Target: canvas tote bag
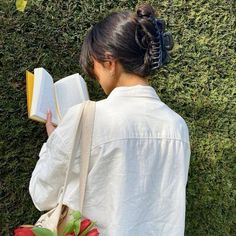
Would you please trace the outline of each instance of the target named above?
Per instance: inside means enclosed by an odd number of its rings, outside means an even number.
[[[90,101],[86,101],[81,104],[81,108],[77,114],[78,120],[76,128],[74,134],[74,141],[72,151],[70,157],[65,179],[64,184],[61,190],[61,196],[59,202],[56,207],[41,216],[35,224],[35,226],[46,228],[56,233],[57,236],[62,236],[64,228],[66,224],[70,219],[70,214],[73,210],[67,206],[62,203],[68,183],[68,178],[71,167],[72,162],[75,157],[76,151],[76,147],[80,146],[81,151],[80,162],[80,175],[78,179],[80,178],[79,193],[79,209],[82,214],[83,210],[83,206],[86,184],[88,172],[89,161],[91,148],[93,129],[95,113],[95,102]],[[20,227],[29,227],[29,225],[23,225]]]

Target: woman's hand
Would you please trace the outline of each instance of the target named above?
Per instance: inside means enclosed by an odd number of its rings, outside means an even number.
[[[52,114],[50,110],[48,110],[47,117],[46,126],[46,130],[49,137],[50,135],[53,131],[54,131],[56,127],[52,122]]]

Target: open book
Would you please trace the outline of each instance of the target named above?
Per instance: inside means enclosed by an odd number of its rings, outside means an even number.
[[[31,119],[36,120],[40,122],[46,122],[48,108],[52,113],[52,122],[57,125],[65,114],[69,108],[84,101],[89,99],[87,87],[85,82],[83,78],[77,73],[63,78],[54,83],[51,75],[43,68],[34,68],[34,74],[26,70],[26,85],[27,101],[28,117]]]

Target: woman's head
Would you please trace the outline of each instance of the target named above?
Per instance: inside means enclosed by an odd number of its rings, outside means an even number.
[[[167,63],[169,58],[167,51],[173,48],[173,41],[171,35],[167,33],[164,33],[164,22],[159,19],[155,18],[155,13],[153,8],[150,5],[146,4],[137,8],[136,14],[128,12],[112,13],[94,26],[87,34],[82,47],[80,58],[80,63],[84,71],[94,77],[94,60],[102,63],[117,60],[120,64],[125,72],[128,73],[134,74],[141,77],[146,77],[153,71],[158,68],[163,64]]]

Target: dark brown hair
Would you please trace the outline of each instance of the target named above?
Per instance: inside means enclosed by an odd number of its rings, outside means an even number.
[[[155,12],[152,6],[148,4],[144,4],[137,8],[136,15],[129,12],[112,13],[94,26],[92,28],[87,34],[83,43],[80,56],[80,64],[83,70],[91,76],[93,76],[93,58],[100,62],[110,61],[113,58],[118,60],[121,64],[126,72],[133,73],[143,77],[147,76],[156,69],[160,68],[160,66],[169,62],[169,57],[167,51],[173,49],[173,40],[170,33],[164,33],[165,27],[165,22],[162,20],[155,17]]]

